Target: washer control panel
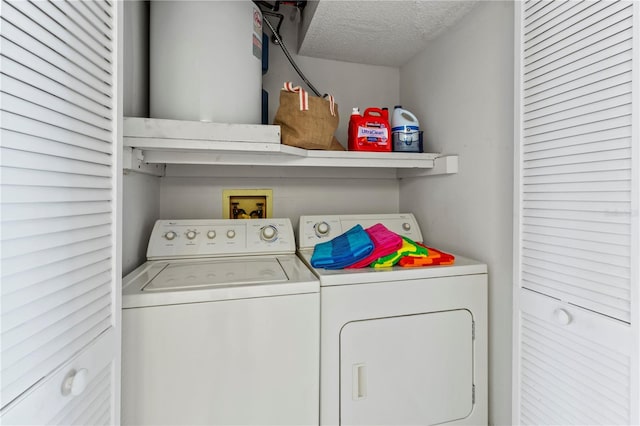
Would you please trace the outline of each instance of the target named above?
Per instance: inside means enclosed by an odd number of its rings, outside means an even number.
[[[292,224],[288,218],[280,219],[254,219],[246,220],[236,219],[186,220],[158,220],[155,224],[149,242],[147,256],[148,260],[163,259],[241,255],[274,254],[294,253],[296,248]]]
[[[400,214],[374,214],[352,215],[337,215],[301,216],[299,222],[298,245],[299,249],[313,248],[316,244],[330,240],[349,230],[355,225],[359,224],[365,229],[378,223],[382,224],[392,231],[398,234],[419,242],[423,242],[421,231],[413,214],[410,213]]]

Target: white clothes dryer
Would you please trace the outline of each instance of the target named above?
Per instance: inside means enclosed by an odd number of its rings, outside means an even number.
[[[487,268],[485,264],[456,255],[455,265],[412,268],[395,267],[384,269],[371,268],[332,270],[311,268],[320,280],[321,306],[321,329],[320,424],[325,425],[409,425],[458,424],[479,425],[487,423]],[[381,214],[377,215],[342,215],[302,216],[299,222],[299,256],[311,267],[311,258],[315,244],[330,240],[360,223],[364,229],[380,222],[392,231],[416,241],[423,241],[420,229],[412,214]]]
[[[310,425],[318,423],[319,351],[319,281],[295,254],[295,241],[292,225],[288,219],[256,219],[252,220],[161,220],[156,223],[150,238],[147,254],[148,261],[126,276],[123,281],[122,418],[122,424],[137,425],[211,425],[246,424]]]

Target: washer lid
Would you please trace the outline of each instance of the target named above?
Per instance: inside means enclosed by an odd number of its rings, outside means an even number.
[[[246,259],[234,259],[218,260],[206,262],[170,263],[147,284],[142,290],[146,292],[154,291],[184,290],[234,285],[242,285],[263,284],[287,281],[288,279],[279,262],[274,258]]]
[[[148,261],[123,278],[123,287],[122,308],[133,308],[256,298],[302,294],[319,292],[319,282],[317,278],[295,254],[274,256],[271,255],[206,259],[189,259],[166,261]]]

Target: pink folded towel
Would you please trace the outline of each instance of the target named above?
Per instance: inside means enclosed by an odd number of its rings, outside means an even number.
[[[372,253],[365,258],[347,267],[348,268],[361,268],[369,266],[371,262],[379,258],[390,254],[399,250],[402,246],[402,237],[395,233],[389,230],[382,224],[378,223],[370,227],[365,230],[375,245]]]

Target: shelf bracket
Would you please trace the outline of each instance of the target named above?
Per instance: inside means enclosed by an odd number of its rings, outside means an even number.
[[[406,178],[429,176],[442,175],[454,174],[458,173],[458,155],[445,155],[434,158],[434,167],[429,169],[397,169],[397,177],[401,179]]]
[[[160,177],[165,176],[165,170],[166,166],[163,164],[150,164],[144,162],[144,156],[142,150],[130,147],[124,147],[123,151],[123,172],[126,174],[130,172],[135,172]]]

